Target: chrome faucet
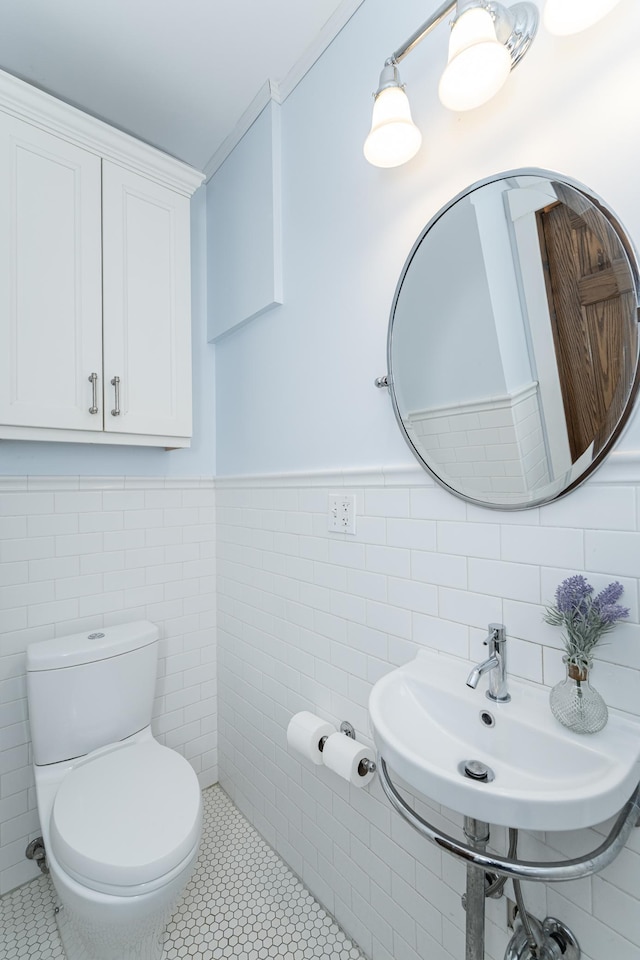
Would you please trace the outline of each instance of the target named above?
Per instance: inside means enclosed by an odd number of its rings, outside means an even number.
[[[506,627],[502,624],[490,623],[488,637],[482,642],[489,647],[489,657],[472,669],[466,681],[468,686],[475,689],[482,675],[489,672],[489,688],[486,693],[488,699],[498,702],[508,702],[511,698],[508,692],[506,672]]]

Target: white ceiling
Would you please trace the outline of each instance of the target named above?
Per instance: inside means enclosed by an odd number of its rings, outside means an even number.
[[[11,0],[0,5],[0,67],[202,169],[268,79],[282,81],[314,42],[358,5],[351,0]]]

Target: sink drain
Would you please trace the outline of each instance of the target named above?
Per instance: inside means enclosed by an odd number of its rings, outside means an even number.
[[[458,767],[459,772],[466,778],[479,782],[492,782],[495,778],[494,772],[485,764],[481,761],[472,759],[461,762]]]

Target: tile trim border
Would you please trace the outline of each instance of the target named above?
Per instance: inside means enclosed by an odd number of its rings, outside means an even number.
[[[215,489],[215,477],[130,477],[124,476],[102,477],[78,476],[0,476],[0,493],[25,492],[78,491],[101,491],[147,489]]]
[[[296,471],[277,473],[216,476],[215,484],[218,489],[245,487],[328,487],[385,486],[422,486],[435,487],[435,482],[419,466],[384,467],[368,467],[325,470]]]
[[[364,467],[329,470],[316,470],[258,474],[226,475],[215,477],[215,485],[217,489],[260,486],[265,487],[308,487],[328,486],[343,487],[365,486],[406,487],[430,487],[442,489],[419,465]],[[626,452],[613,452],[602,466],[585,482],[589,485],[640,483],[640,451]]]
[[[0,493],[20,492],[155,489],[223,489],[245,487],[354,487],[358,486],[411,487],[437,487],[436,483],[419,465],[356,467],[343,469],[294,471],[233,475],[188,477],[70,476],[0,476]],[[592,485],[640,483],[640,451],[614,451],[586,483]]]

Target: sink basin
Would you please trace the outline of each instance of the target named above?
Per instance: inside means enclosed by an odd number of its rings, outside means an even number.
[[[430,651],[421,651],[415,660],[389,673],[374,685],[369,704],[373,735],[379,753],[393,772],[418,793],[457,812],[491,823],[519,828],[551,831],[583,828],[599,823],[620,811],[640,780],[640,723],[611,713],[606,728],[594,735],[578,735],[566,729],[550,713],[547,689],[509,677],[510,703],[495,703],[485,698],[486,675],[474,691],[465,684],[473,663]],[[467,761],[477,761],[489,768],[494,777],[488,783],[470,779],[462,772]]]

